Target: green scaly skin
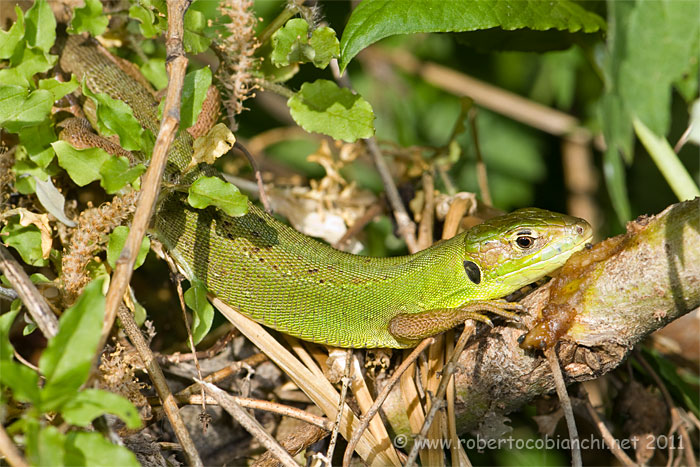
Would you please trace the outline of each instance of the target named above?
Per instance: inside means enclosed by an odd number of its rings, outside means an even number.
[[[480,317],[475,312],[483,302],[505,296],[553,271],[591,239],[591,227],[581,219],[532,208],[522,210],[494,219],[416,254],[392,258],[372,258],[343,253],[293,230],[250,203],[248,215],[232,218],[213,208],[198,210],[189,207],[181,193],[172,193],[164,200],[155,216],[153,231],[188,278],[196,278],[204,282],[210,291],[245,315],[267,326],[305,340],[342,347],[379,347],[402,348],[415,346],[420,339],[446,330],[469,318]],[[61,67],[85,81],[93,92],[103,92],[130,105],[141,124],[155,133],[158,129],[157,105],[149,92],[124,73],[92,44],[77,37],[70,37],[61,58]],[[191,136],[181,131],[172,146],[166,176],[171,182],[188,183],[205,173],[211,176],[213,168],[205,167],[180,175],[191,159]],[[500,301],[485,304],[498,309],[510,309]],[[469,276],[465,270],[465,260],[472,271]]]

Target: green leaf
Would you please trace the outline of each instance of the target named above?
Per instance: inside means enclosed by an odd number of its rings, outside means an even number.
[[[17,315],[21,308],[21,299],[17,299],[12,302],[12,305],[10,311],[0,315],[0,361],[7,360],[11,360],[13,357],[13,347],[9,339],[11,327]]]
[[[52,11],[46,0],[36,0],[34,4],[26,13],[25,19],[26,23],[26,29],[25,38],[30,45],[48,53],[55,41],[56,35],[56,21]]]
[[[312,60],[314,55],[313,49],[309,44],[309,38],[307,37],[309,25],[304,19],[298,18],[292,18],[284,26],[276,31],[272,36],[273,49],[270,57],[273,64],[278,67],[287,66],[295,62],[307,62]]]
[[[140,464],[134,454],[125,447],[113,444],[103,437],[100,433],[90,432],[72,432],[67,437],[65,444],[66,456],[65,461],[65,465],[75,466],[106,467],[120,466],[121,467],[140,467]]]
[[[102,291],[103,279],[95,279],[84,290],[74,305],[65,311],[59,322],[59,329],[57,335],[50,340],[39,361],[39,367],[46,380],[42,393],[42,411],[55,410],[76,396],[78,390],[88,377],[91,365],[101,334],[105,300]]]
[[[336,35],[336,32],[331,28],[325,26],[315,29],[312,33],[309,44],[315,52],[315,56],[312,59],[313,64],[318,68],[326,68],[332,59],[339,56],[340,50],[339,42]]]
[[[698,41],[687,39],[700,36],[700,2],[678,2],[650,1],[636,3],[628,18],[627,26],[618,32],[626,35],[627,52],[621,62],[617,79],[619,93],[631,115],[638,117],[654,134],[663,136],[667,133],[670,123],[671,88],[673,82],[679,79],[697,63]]]
[[[187,11],[184,18],[184,28],[183,43],[184,47],[187,52],[195,54],[203,52],[208,48],[211,43],[211,39],[206,36],[205,32],[207,28],[207,19],[203,12],[191,7]]]
[[[341,55],[340,66],[341,71],[345,69],[350,60],[363,49],[383,38],[398,34],[404,34],[434,32],[460,32],[487,29],[499,27],[505,30],[512,30],[526,28],[537,30],[557,29],[572,32],[582,31],[586,33],[596,32],[605,28],[605,21],[597,15],[584,9],[573,1],[565,0],[542,2],[528,2],[516,0],[420,0],[365,0],[355,8],[344,30],[340,46]]]
[[[103,13],[102,3],[98,0],[85,0],[85,7],[74,9],[74,14],[68,31],[73,34],[77,34],[85,32],[89,32],[93,36],[97,36],[103,33],[106,29],[110,19]]]
[[[151,58],[140,67],[140,71],[157,90],[164,89],[168,83],[168,78],[165,66],[165,60],[160,58]]]
[[[8,247],[10,246],[17,250],[25,263],[35,266],[46,266],[49,262],[43,258],[41,244],[41,233],[38,227],[32,224],[25,227],[20,225],[18,216],[12,216],[8,221],[6,226],[0,232],[0,237]]]
[[[36,90],[29,93],[28,89],[21,86],[11,85],[0,85],[0,126],[9,132],[16,133],[23,128],[41,123],[46,120],[49,115],[53,102],[53,97],[50,91],[42,90]]]
[[[632,120],[636,117],[657,135],[666,135],[670,122],[672,84],[697,68],[698,41],[688,41],[687,37],[697,37],[700,32],[700,4],[696,2],[682,2],[650,1],[646,2],[610,2],[608,6],[611,28],[607,52],[603,62],[603,69],[607,92],[601,100],[599,112],[607,146],[619,149],[628,163],[632,163],[633,149],[633,135]],[[697,74],[692,79],[697,80]]]
[[[142,35],[146,38],[152,38],[157,36],[164,31],[166,26],[165,21],[159,21],[151,9],[138,4],[134,4],[129,9],[129,17],[139,21],[139,28]]]
[[[631,210],[626,185],[625,167],[621,156],[617,149],[609,147],[603,154],[603,170],[608,192],[611,198],[612,204],[619,221],[623,226],[631,217]]]
[[[64,141],[57,141],[51,144],[58,157],[59,165],[65,169],[73,181],[79,186],[84,186],[94,181],[101,179],[100,169],[105,162],[113,157],[100,148],[76,149],[68,143]]]
[[[116,268],[116,262],[120,255],[125,244],[130,229],[126,226],[118,226],[109,236],[109,240],[107,248],[107,259],[108,263],[112,268]],[[136,269],[142,265],[150,248],[150,240],[146,235],[142,240],[142,243],[133,269]]]
[[[68,402],[64,406],[61,410],[62,415],[67,422],[73,425],[80,426],[87,426],[97,417],[107,413],[117,416],[124,421],[129,429],[135,429],[141,426],[141,421],[137,410],[129,400],[117,394],[102,390],[96,389],[88,389],[80,392]]]
[[[0,70],[0,82],[6,85],[17,85],[29,88],[34,88],[33,79],[34,74],[46,72],[54,66],[58,56],[48,54],[37,48],[31,48],[27,47],[21,50],[23,52],[12,57],[10,68],[5,68]]]
[[[691,200],[700,196],[700,191],[690,175],[666,139],[655,134],[643,123],[639,120],[635,118],[633,122],[636,134],[650,155],[672,189],[680,201]]]
[[[209,331],[213,321],[214,313],[214,309],[207,299],[207,289],[202,281],[193,280],[191,288],[186,291],[184,295],[185,302],[190,309],[194,311],[194,320],[192,328],[192,333],[195,346],[204,338]]]
[[[127,151],[139,150],[150,156],[154,142],[152,132],[143,129],[138,121],[134,116],[132,110],[126,102],[114,99],[105,93],[93,93],[84,82],[82,87],[83,89],[83,94],[91,98],[97,106],[98,128],[100,133],[104,136],[119,135],[119,145]]]
[[[237,217],[246,214],[248,210],[247,203],[247,197],[241,193],[235,185],[228,183],[217,177],[201,177],[190,186],[188,192],[188,202],[193,208],[202,209],[212,205],[224,211],[228,216]]]
[[[212,80],[212,75],[209,66],[189,72],[185,77],[183,86],[180,119],[180,129],[184,130],[194,125],[201,111],[207,92]]]
[[[374,114],[369,103],[361,97],[344,88],[339,88],[334,82],[326,80],[318,80],[311,83],[304,83],[299,91],[293,96],[287,102],[294,120],[307,131],[321,133],[348,142],[353,142],[361,138],[368,138],[374,135]]]
[[[15,54],[19,47],[23,45],[23,40],[25,33],[25,28],[24,15],[19,6],[15,6],[15,12],[17,19],[8,31],[0,30],[0,59],[8,59]]]
[[[64,461],[64,445],[65,437],[56,427],[52,426],[40,427],[38,421],[34,419],[26,420],[26,456],[32,466],[53,467],[53,466],[60,467],[66,465]]]
[[[39,81],[39,89],[44,89],[52,93],[54,101],[57,101],[66,95],[78,88],[79,84],[73,74],[69,82],[61,82],[54,78],[48,79],[43,79]]]
[[[111,157],[104,162],[100,169],[101,181],[101,185],[109,195],[117,192],[126,185],[132,183],[146,171],[146,167],[142,164],[138,164],[130,169],[128,158],[121,156],[117,157]]]
[[[18,133],[20,143],[26,152],[28,158],[40,168],[45,169],[54,158],[55,153],[51,145],[51,143],[56,141],[56,135],[53,126],[48,120],[41,124],[24,128]]]
[[[37,373],[30,368],[10,360],[0,360],[0,384],[11,389],[15,399],[22,402],[30,403],[36,406],[40,404],[41,400],[39,386],[39,377]]]
[[[322,27],[314,30],[310,38],[308,34],[309,25],[304,19],[295,18],[288,21],[283,28],[276,31],[272,37],[273,49],[270,56],[272,63],[277,67],[285,67],[295,63],[313,62],[316,67],[325,68],[331,59],[339,55],[339,43],[334,30],[328,27]]]

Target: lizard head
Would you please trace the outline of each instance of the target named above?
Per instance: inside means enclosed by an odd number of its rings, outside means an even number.
[[[541,278],[563,265],[573,253],[583,248],[592,239],[592,229],[588,222],[582,219],[535,208],[526,208],[487,221],[469,230],[465,235],[466,254],[464,268],[468,279],[488,293],[493,298],[501,297]]]

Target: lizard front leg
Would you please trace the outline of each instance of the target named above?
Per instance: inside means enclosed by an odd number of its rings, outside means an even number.
[[[469,319],[480,321],[493,327],[491,320],[481,312],[490,312],[519,323],[520,319],[515,312],[523,311],[524,307],[520,304],[498,300],[481,300],[469,302],[457,308],[439,308],[417,313],[403,313],[396,316],[389,321],[389,332],[397,339],[403,341],[418,341],[453,328]]]

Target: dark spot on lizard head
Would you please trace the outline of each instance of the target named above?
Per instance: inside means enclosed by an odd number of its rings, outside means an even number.
[[[314,269],[308,269],[308,273],[311,274],[317,273],[320,271],[316,268],[312,268]]]
[[[324,279],[319,279],[319,284],[321,284],[325,282]]]

